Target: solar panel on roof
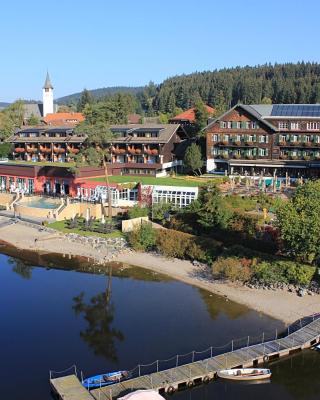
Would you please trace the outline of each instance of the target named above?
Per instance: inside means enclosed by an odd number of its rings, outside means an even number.
[[[320,104],[312,105],[300,105],[296,104],[298,105],[273,105],[272,109],[271,116],[287,116],[308,117],[320,117]]]

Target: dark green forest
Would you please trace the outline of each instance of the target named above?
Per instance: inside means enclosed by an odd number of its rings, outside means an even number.
[[[220,70],[200,72],[168,78],[158,86],[152,82],[142,88],[131,88],[127,92],[136,99],[136,106],[134,111],[150,116],[161,114],[173,115],[176,111],[188,109],[200,100],[216,108],[218,114],[239,102],[248,104],[257,103],[315,103],[320,102],[320,63],[301,62],[297,63],[277,64],[273,65],[269,64],[252,67],[245,67],[227,68]],[[96,98],[96,91],[90,91],[92,97]],[[104,101],[108,95],[99,100]]]
[[[171,112],[173,104],[185,110],[193,105],[196,99],[200,97],[202,101],[218,109],[218,110],[228,108],[239,102],[249,104],[265,102],[280,103],[315,103],[320,102],[320,63],[303,63],[287,64],[265,65],[253,67],[239,67],[209,72],[202,72],[173,77],[166,80],[159,86],[158,91],[153,103],[155,110],[162,112]]]

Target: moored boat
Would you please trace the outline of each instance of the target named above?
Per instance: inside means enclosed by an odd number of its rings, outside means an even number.
[[[128,371],[119,371],[115,372],[105,373],[87,378],[82,381],[82,385],[87,389],[92,389],[102,387],[116,383],[128,378],[130,376],[129,375]]]
[[[261,369],[255,368],[257,369],[249,368],[240,368],[238,369],[233,369],[221,370],[217,372],[218,377],[225,379],[241,381],[258,380],[265,379],[269,379],[271,376],[271,371],[268,369]]]

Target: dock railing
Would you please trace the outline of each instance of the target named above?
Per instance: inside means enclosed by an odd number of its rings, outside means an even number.
[[[184,354],[177,354],[167,359],[157,360],[147,364],[139,364],[127,372],[129,372],[130,379],[169,369],[203,360],[226,353],[241,349],[245,349],[253,346],[263,344],[267,345],[269,342],[286,337],[292,334],[315,320],[320,318],[320,312],[300,319],[287,327],[284,331],[279,334],[278,329],[268,332],[264,332],[257,336],[247,336],[232,340],[221,346],[211,346],[201,351],[196,351],[194,350]]]
[[[69,374],[68,375],[73,373],[74,375],[78,376],[77,373],[77,369],[75,364],[68,368],[61,371],[56,371],[50,370],[49,372],[50,380],[53,379],[58,378],[67,374]]]

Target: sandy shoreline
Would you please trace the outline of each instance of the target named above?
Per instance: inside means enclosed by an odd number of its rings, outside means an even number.
[[[240,285],[219,282],[211,280],[207,271],[195,266],[191,262],[184,260],[171,259],[148,253],[141,253],[130,251],[125,251],[112,258],[112,260],[148,269],[201,288],[225,297],[235,302],[245,305],[250,308],[268,315],[287,323],[291,323],[298,319],[311,314],[320,312],[320,295],[298,297],[296,294],[281,290],[274,290],[251,289]],[[45,253],[52,253],[69,254],[73,256],[80,256],[88,258],[100,263],[110,259],[110,254],[104,249],[98,250],[88,243],[75,243],[59,232],[53,233],[41,230],[41,227],[26,225],[20,222],[13,224],[9,224],[10,220],[5,217],[0,217],[0,239],[20,249],[29,250]]]

